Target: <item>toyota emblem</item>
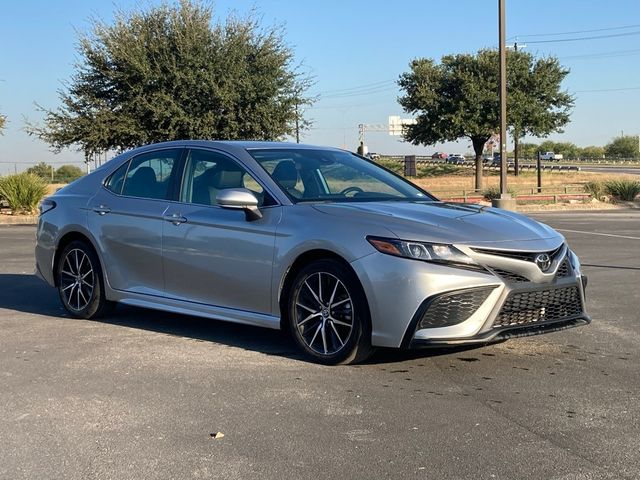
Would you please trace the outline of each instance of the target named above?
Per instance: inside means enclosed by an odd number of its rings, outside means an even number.
[[[540,253],[542,254],[538,254],[535,258],[535,262],[542,272],[546,272],[549,268],[551,265],[551,259],[549,255],[545,253]]]

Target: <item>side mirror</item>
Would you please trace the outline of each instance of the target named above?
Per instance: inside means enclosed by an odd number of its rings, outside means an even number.
[[[218,205],[223,208],[232,209],[244,210],[248,221],[256,220],[262,218],[262,214],[258,208],[258,200],[254,194],[247,189],[241,188],[230,188],[219,191],[216,196],[216,200]]]

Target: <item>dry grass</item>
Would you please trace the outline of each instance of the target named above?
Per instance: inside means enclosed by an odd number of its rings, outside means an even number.
[[[545,192],[552,187],[560,190],[566,186],[574,186],[571,191],[576,191],[588,181],[605,181],[623,178],[638,178],[633,176],[618,174],[614,175],[588,172],[577,172],[542,172],[542,185]],[[411,179],[414,183],[434,193],[447,192],[459,194],[463,190],[470,191],[474,189],[475,182],[471,169],[469,169],[469,174],[465,176],[458,175],[416,179]],[[537,187],[537,177],[535,172],[523,172],[517,177],[510,173],[507,180],[508,187],[520,192],[525,193]],[[483,182],[483,189],[492,186],[499,186],[499,175],[495,174],[484,175]]]

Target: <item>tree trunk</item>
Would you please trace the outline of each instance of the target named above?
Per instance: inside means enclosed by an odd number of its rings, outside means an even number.
[[[483,154],[484,146],[489,137],[472,137],[471,139],[475,154],[475,189],[478,191],[482,190],[483,176]]]
[[[519,139],[519,135],[517,131],[514,131],[513,142],[514,140],[514,175],[517,176],[519,175],[519,156],[518,147]]]

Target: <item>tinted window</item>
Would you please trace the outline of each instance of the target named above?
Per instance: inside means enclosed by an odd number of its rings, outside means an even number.
[[[159,199],[168,199],[170,183],[175,174],[175,172],[181,152],[178,148],[171,150],[163,150],[141,155],[134,158],[130,161],[130,166],[126,175],[122,194],[126,196]]]
[[[121,194],[125,176],[130,162],[126,162],[113,173],[105,185],[107,189],[117,194]]]
[[[189,152],[186,163],[181,188],[180,201],[204,205],[217,205],[216,197],[219,191],[231,188],[247,188],[258,198],[259,206],[269,205],[274,203],[255,179],[239,164],[225,155],[211,151],[194,149]]]
[[[370,162],[348,152],[332,150],[288,149],[260,149],[248,151],[254,157],[289,196],[294,201],[367,201],[398,200],[402,201],[433,200],[432,197],[409,182]]]

